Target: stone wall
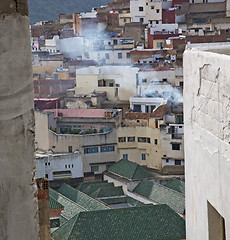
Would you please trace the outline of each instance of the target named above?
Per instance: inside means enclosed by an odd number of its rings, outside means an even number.
[[[34,128],[33,95],[32,66],[31,58],[28,8],[26,0],[1,0],[0,7],[0,27],[1,31],[0,40],[0,51],[1,55],[0,62],[1,68],[0,72],[1,76],[0,101],[0,167],[0,235],[2,240],[34,240],[38,239],[38,225],[36,193],[34,178],[34,169],[35,165],[34,158]]]

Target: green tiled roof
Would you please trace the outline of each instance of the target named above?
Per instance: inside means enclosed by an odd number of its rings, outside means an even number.
[[[93,193],[90,196],[94,198],[110,197],[115,196],[120,196],[124,195],[124,194],[123,190],[121,186],[117,186],[119,187],[102,188],[101,188],[97,190]]]
[[[121,160],[112,165],[108,170],[108,171],[113,173],[118,174],[118,175],[131,180],[149,178],[153,178],[153,175],[142,167],[136,163],[123,159],[121,159]]]
[[[58,190],[58,192],[65,196],[82,207],[89,211],[95,210],[99,210],[108,209],[109,207],[100,202],[95,199],[94,199],[82,192],[69,186],[70,185],[63,184]]]
[[[87,210],[80,206],[76,203],[67,198],[61,194],[50,188],[49,189],[49,194],[50,198],[51,198],[55,199],[58,203],[64,206],[64,210],[62,210],[61,215],[62,215],[64,219],[68,220],[70,219],[78,213],[82,211],[86,211]]]
[[[54,240],[107,240],[160,240],[173,240],[184,239],[186,238],[185,229],[185,220],[176,213],[171,208],[166,205],[146,205],[141,207],[137,207],[114,209],[99,211],[82,212],[77,215],[67,222],[53,233],[52,236]]]
[[[172,208],[174,210],[179,213],[184,214],[185,206],[185,198],[184,194],[180,193],[162,185],[154,183],[150,181],[146,180],[142,180],[134,189],[133,192],[137,193],[145,197],[150,199],[155,202],[161,204],[166,204]]]
[[[109,205],[116,204],[127,203],[131,205],[133,207],[137,206],[141,206],[145,205],[145,204],[139,201],[128,196],[124,196],[126,197],[121,197],[111,198],[101,199],[101,201],[102,201]]]
[[[80,184],[75,188],[78,190],[83,191],[85,189],[89,186],[94,185],[92,184],[96,184],[109,183],[106,181],[98,181],[96,182],[84,182]]]
[[[49,196],[49,209],[64,209],[64,206],[57,201],[51,196]]]
[[[185,194],[185,182],[181,181],[177,179],[173,179],[172,181],[165,185],[165,186],[174,190],[182,193]]]
[[[99,189],[104,188],[109,188],[114,187],[114,183],[102,182],[103,183],[99,183],[95,184],[93,183],[86,188],[82,190],[79,191],[81,191],[88,195],[92,195],[91,194]]]

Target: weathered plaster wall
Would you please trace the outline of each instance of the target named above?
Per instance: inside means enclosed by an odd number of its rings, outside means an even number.
[[[29,23],[27,1],[25,0],[1,0],[0,7],[0,28],[1,32],[0,39],[0,67],[1,82],[0,95],[0,185],[0,238],[3,240],[25,240],[38,239],[38,230],[37,207],[34,180],[34,126],[32,69],[30,47]]]
[[[204,240],[209,239],[208,226],[208,201],[225,219],[226,239],[230,239],[230,209],[229,205],[230,199],[229,191],[230,173],[230,148],[229,144],[230,128],[229,119],[230,107],[229,94],[230,90],[229,71],[230,56],[193,49],[184,52],[184,81],[185,85],[184,92],[184,108],[185,130],[185,165],[186,187],[186,210],[187,240]],[[222,47],[225,53],[227,48]],[[214,221],[215,225],[219,224]]]

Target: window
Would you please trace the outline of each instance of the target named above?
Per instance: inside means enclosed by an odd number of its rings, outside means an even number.
[[[122,59],[122,53],[118,53],[118,59]]]
[[[148,5],[147,1],[146,4],[147,5]]]
[[[182,80],[179,84],[179,86],[183,88],[183,83]]]
[[[147,143],[151,143],[151,142],[150,138],[142,137],[138,137],[138,142]]]
[[[123,19],[124,23],[126,22],[126,18]]]
[[[139,11],[143,11],[143,7],[139,7]]]
[[[146,160],[146,154],[141,154],[141,160]]]
[[[65,168],[67,168],[67,165],[65,165]]]
[[[49,179],[48,178],[48,174],[45,174],[45,178]]]
[[[181,160],[175,160],[175,165],[181,165]]]
[[[120,87],[120,84],[116,84],[116,87]]]
[[[158,140],[156,139],[154,141],[156,146],[158,144]]]
[[[144,18],[140,18],[139,20],[142,24],[144,22]]]
[[[163,78],[163,82],[167,82],[167,78]]]
[[[161,11],[158,9],[156,9],[156,13],[159,13]]]
[[[166,159],[166,163],[170,162],[168,161],[170,160]]]
[[[116,43],[118,43],[116,39],[114,41],[113,39],[113,44],[116,45],[118,44]]]
[[[101,146],[100,149],[101,152],[111,152],[115,151],[115,146],[113,145],[109,145],[105,146]]]
[[[180,144],[176,143],[172,143],[172,150],[180,150]]]
[[[91,154],[98,153],[98,147],[87,147],[89,148],[84,148],[84,154]]]
[[[157,19],[156,24],[159,24],[159,21]]]
[[[72,151],[72,146],[68,146],[68,150],[70,154]]]
[[[48,162],[49,167],[50,166],[50,162]]]
[[[74,165],[72,163],[72,168],[74,168]]]
[[[135,142],[135,137],[128,137],[128,142]]]
[[[151,6],[151,9],[154,9],[154,6]]]
[[[128,160],[128,154],[123,154],[123,159]]]
[[[108,59],[109,59],[109,53],[105,53],[105,58]]]
[[[118,140],[118,142],[126,142],[126,137],[119,137]]]
[[[98,172],[99,170],[99,166],[97,165],[93,166],[91,166],[91,172]]]
[[[126,58],[130,58],[130,53],[128,51],[126,54]]]
[[[164,44],[163,42],[157,42],[157,48],[161,48],[165,45]]]
[[[142,83],[146,83],[147,81],[147,79],[142,79]]]
[[[69,167],[70,169],[70,164]]]
[[[113,87],[115,85],[113,83],[109,83],[109,87]]]

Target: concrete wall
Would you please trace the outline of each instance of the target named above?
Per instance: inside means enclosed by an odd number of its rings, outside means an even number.
[[[3,240],[25,240],[38,239],[38,227],[36,191],[34,179],[34,169],[35,165],[34,156],[34,125],[33,102],[32,62],[31,57],[28,9],[27,0],[1,0],[0,7],[0,27],[1,31],[0,40],[0,49],[1,55],[0,62],[1,68],[0,72],[1,76],[0,101],[0,156],[1,154],[0,163],[1,167],[0,172],[0,238]]]
[[[206,51],[195,49],[187,50],[184,54],[184,70],[185,76],[184,80],[185,84],[184,93],[185,131],[185,149],[186,203],[186,215],[187,235],[186,239],[191,240],[195,239],[200,240],[213,239],[208,229],[212,228],[211,224],[216,225],[220,224],[214,217],[212,223],[208,224],[208,214],[210,217],[213,215],[208,213],[208,203],[225,219],[226,239],[230,239],[230,209],[229,205],[230,199],[229,190],[230,174],[230,163],[229,159],[230,153],[229,138],[230,134],[229,121],[229,94],[230,90],[229,71],[230,56],[226,55],[229,53],[229,47],[221,46],[217,49],[211,45],[207,45]],[[225,239],[221,237],[217,239]]]
[[[83,177],[83,165],[82,158],[81,154],[77,153],[72,153],[74,154],[63,154],[55,155],[49,154],[51,155],[41,156],[39,154],[36,158],[36,178],[45,178],[47,173],[49,181],[54,179],[53,173],[55,172],[62,171],[71,171],[71,177],[74,178],[78,178]]]

